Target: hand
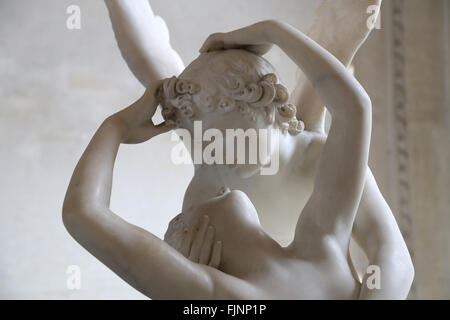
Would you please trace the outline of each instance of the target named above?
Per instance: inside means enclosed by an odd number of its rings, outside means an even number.
[[[152,118],[158,106],[158,103],[155,95],[157,88],[161,85],[161,81],[157,81],[148,87],[142,97],[130,106],[109,117],[106,121],[111,124],[119,128],[121,135],[121,143],[134,144],[144,142],[155,136],[174,129],[174,125],[169,125],[165,122],[157,125],[153,125]]]
[[[187,258],[193,262],[210,266],[214,268],[218,269],[221,259],[222,245],[221,241],[215,241],[215,230],[213,226],[209,225],[209,217],[205,215],[201,220],[198,227],[188,228],[184,229],[184,235],[182,247],[180,251]]]
[[[225,33],[215,33],[210,35],[204,43],[200,50],[201,53],[227,49],[244,49],[259,55],[263,55],[272,49],[273,44],[269,39],[267,30],[271,28],[271,24],[276,23],[276,21],[266,20],[254,24],[237,30]]]

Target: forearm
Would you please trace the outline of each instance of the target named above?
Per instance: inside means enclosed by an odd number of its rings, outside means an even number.
[[[369,266],[373,266],[371,272],[367,272],[363,279],[359,299],[367,300],[368,299],[406,299],[408,295],[414,276],[414,272],[409,254],[396,246],[387,245],[379,247],[377,252],[374,256],[370,257]]]
[[[159,281],[154,279],[155,270],[162,269],[159,260],[153,260],[157,255],[162,241],[152,234],[124,220],[109,209],[114,165],[118,150],[122,139],[121,126],[113,117],[108,117],[98,129],[80,159],[75,169],[65,197],[63,209],[63,221],[67,230],[77,242],[109,268],[132,286],[146,295],[150,295],[148,289],[152,288],[153,292],[163,291],[158,287]]]
[[[343,244],[345,248],[346,238],[353,223],[362,190],[367,162],[371,128],[371,104],[370,99],[365,91],[355,78],[349,73],[344,65],[326,50],[295,28],[287,24],[276,22],[266,24],[266,35],[269,40],[281,48],[302,70],[332,115],[332,123],[326,143],[319,161],[319,165],[313,195],[318,199],[330,199],[329,204],[322,204],[320,209],[326,212],[334,212],[335,219],[330,219],[328,215],[324,215],[319,224],[326,226],[326,229],[345,235]],[[337,228],[344,231],[336,232]]]
[[[128,143],[132,144],[144,142],[156,135],[163,133],[173,128],[163,123],[155,126],[152,121],[152,117],[158,105],[154,95],[160,83],[154,83],[154,85],[148,88],[142,96],[128,107],[112,115],[105,120],[94,135],[79,161],[75,169],[66,194],[63,211],[72,211],[73,207],[79,212],[80,207],[87,208],[97,208],[105,209],[109,208],[109,203],[111,194],[113,170],[115,161],[119,147],[121,143]]]
[[[138,239],[139,230],[132,226],[109,210],[112,183],[113,167],[120,143],[120,134],[117,126],[113,125],[109,117],[98,129],[80,159],[74,171],[65,197],[62,214],[64,225],[69,232],[82,246],[129,283],[136,287],[126,271],[128,267],[127,262],[132,258],[127,255],[131,251],[126,248],[136,247],[134,239]],[[121,259],[116,258],[121,255]]]
[[[63,212],[79,213],[87,211],[90,208],[105,209],[109,208],[112,184],[113,169],[115,160],[120,144],[120,133],[117,127],[111,124],[111,120],[106,120],[99,128],[90,142],[79,161],[75,169],[65,197]]]
[[[382,195],[369,168],[368,167],[364,189],[353,229],[353,236],[366,254],[369,260],[369,265],[378,265],[381,271],[382,281],[381,290],[370,290],[366,287],[361,291],[362,297],[369,298],[376,298],[383,297],[391,299],[403,299],[406,297],[414,277],[414,269],[408,249],[400,231],[394,216],[389,206]]]
[[[277,45],[299,66],[311,83],[313,87],[327,106],[332,114],[354,111],[350,108],[359,107],[363,104],[369,104],[370,100],[365,91],[352,75],[347,71],[345,66],[341,62],[319,45],[308,37],[290,25],[272,20],[271,24],[266,24],[265,34],[269,41]]]
[[[142,97],[128,107],[109,117],[98,129],[76,166],[68,188],[63,208],[63,222],[68,231],[81,245],[122,278],[137,289],[153,298],[193,297],[192,290],[197,293],[198,297],[207,298],[211,296],[211,278],[204,268],[192,263],[156,236],[124,220],[109,209],[114,164],[120,143],[134,144],[144,142],[173,128],[165,124],[154,125],[152,119],[158,105],[154,95],[160,83],[156,83],[148,88]]]
[[[339,61],[324,49],[299,31],[287,24],[273,22],[266,25],[266,36],[283,50],[304,72],[329,109],[333,118],[331,128],[320,159],[313,192],[309,202],[318,206],[314,209],[323,213],[314,215],[318,225],[323,227],[328,232],[338,234],[343,248],[347,245],[356,212],[363,188],[369,148],[371,125],[371,104],[366,92],[354,78]]]

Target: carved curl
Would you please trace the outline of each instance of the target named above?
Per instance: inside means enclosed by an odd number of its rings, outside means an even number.
[[[164,79],[161,86],[157,91],[157,97],[158,101],[162,106],[162,115],[165,121],[168,121],[169,124],[175,124],[179,127],[181,124],[180,116],[192,120],[195,115],[195,107],[192,99],[192,95],[200,91],[200,87],[199,85],[183,79],[178,79],[174,76],[170,78]]]
[[[209,112],[218,112],[222,114],[230,112],[239,112],[243,117],[247,117],[252,121],[256,121],[258,114],[262,115],[266,125],[273,125],[279,128],[284,133],[297,134],[304,130],[304,124],[296,118],[296,106],[287,103],[289,96],[288,89],[278,82],[278,77],[273,73],[268,73],[256,81],[246,83],[243,77],[232,73],[221,79],[217,78],[217,89],[214,95],[207,96],[202,106],[196,106],[193,100],[193,95],[199,93],[201,89],[199,84],[183,79],[172,77],[164,80],[158,91],[158,98],[163,107],[162,116],[167,121],[181,125],[181,118],[193,121],[194,117]]]

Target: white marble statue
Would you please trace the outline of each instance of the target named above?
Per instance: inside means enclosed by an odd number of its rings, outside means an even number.
[[[178,54],[171,48],[167,28],[161,18],[154,15],[147,1],[138,1],[106,1],[119,47],[131,70],[147,89],[143,97],[129,107],[105,120],[97,132],[80,160],[68,189],[63,210],[64,224],[77,241],[130,284],[151,298],[182,298],[343,299],[402,299],[407,296],[414,273],[409,254],[392,213],[380,192],[367,164],[371,123],[371,102],[364,90],[346,68],[368,35],[366,7],[381,4],[378,0],[323,1],[308,36],[280,21],[263,21],[235,31],[211,35],[202,46],[200,56],[185,68]],[[202,129],[271,128],[279,132],[279,169],[276,175],[261,175],[260,170],[274,155],[269,152],[259,164],[196,164],[194,176],[185,195],[182,213],[171,222],[164,242],[146,231],[127,223],[108,209],[114,161],[120,143],[140,143],[178,126],[192,132],[195,120],[202,122]],[[272,65],[261,56],[274,45],[278,46],[299,66],[298,85],[292,94],[281,84]],[[349,245],[351,237],[361,246],[370,264],[381,269],[381,288],[374,290],[365,285],[364,270],[357,270],[363,277],[358,277],[350,257]],[[162,105],[165,124],[154,126],[150,120],[158,105]],[[324,128],[325,104],[331,113],[332,123],[327,137]]]

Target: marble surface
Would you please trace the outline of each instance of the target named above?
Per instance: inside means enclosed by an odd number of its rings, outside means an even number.
[[[0,2],[0,139],[1,143],[0,182],[0,298],[54,299],[105,298],[139,298],[143,297],[76,244],[61,224],[61,209],[64,193],[75,163],[100,122],[108,115],[133,101],[144,90],[129,71],[117,49],[103,1],[78,0],[82,13],[82,30],[66,30],[66,9],[73,1],[42,0],[34,2],[22,0],[5,0]],[[417,298],[450,298],[449,265],[450,221],[448,189],[450,184],[449,163],[450,114],[449,27],[450,7],[446,0],[427,1],[407,0],[404,11],[407,52],[406,67],[410,152],[410,174],[413,251],[415,256]],[[173,32],[173,44],[186,62],[195,57],[197,48],[190,47],[190,39],[200,45],[211,29],[230,29],[270,17],[284,19],[302,30],[306,30],[318,1],[308,0],[298,6],[298,0],[270,1],[212,1],[205,5],[201,0],[191,1],[188,7],[167,6],[167,0],[151,1],[156,13],[163,15]],[[156,138],[141,148],[123,147],[118,159],[113,194],[113,208],[121,212],[125,218],[162,236],[170,220],[181,208],[181,202],[166,201],[160,212],[151,217],[152,221],[159,217],[160,225],[149,224],[147,194],[159,191],[152,188],[151,179],[161,178],[172,191],[171,198],[181,198],[193,171],[191,167],[167,166],[167,158],[154,159],[153,144],[157,144],[163,154],[169,151],[169,135]],[[356,75],[371,96],[374,106],[372,149],[370,163],[381,189],[396,213],[398,205],[396,182],[389,179],[395,172],[392,113],[393,94],[389,86],[390,62],[386,63],[381,57],[388,59],[390,29],[388,7],[383,6],[381,29],[374,32],[355,60]],[[67,290],[66,268],[73,264],[80,265],[82,274],[81,290]],[[276,51],[271,58],[288,86],[293,86],[292,64],[280,64],[281,53]],[[201,1],[203,10],[198,13],[206,18],[218,11],[214,19],[203,19],[209,24],[204,28],[194,14],[194,9]],[[149,167],[149,159],[153,159],[154,167]],[[257,2],[257,9],[250,9]],[[193,17],[185,24],[186,17]]]
[[[1,164],[0,169],[0,252],[0,298],[68,298],[72,299],[87,298],[139,298],[144,297],[130,287],[78,245],[65,230],[61,220],[61,207],[66,187],[75,164],[96,128],[106,116],[130,103],[144,91],[129,71],[118,50],[103,1],[76,1],[81,10],[81,30],[66,29],[66,8],[73,2],[69,1],[44,0],[36,2],[9,0],[0,3],[0,95],[2,99],[0,113]],[[169,161],[171,142],[167,133],[140,147],[122,146],[116,165],[112,208],[123,214],[124,218],[145,228],[162,237],[169,221],[181,210],[181,199],[194,170],[189,166],[174,166]],[[212,1],[206,5],[201,1],[191,1],[189,6],[168,6],[164,0],[152,1],[153,9],[165,18],[173,32],[172,41],[184,61],[190,61],[208,34],[215,30],[232,29],[255,21],[272,17],[286,20],[301,29],[307,29],[317,1],[304,1],[300,7],[295,0],[283,1],[283,5],[269,1],[230,1],[226,2]],[[271,58],[288,85],[294,82],[293,64],[281,64],[281,51],[274,51]],[[81,290],[68,290],[66,269],[69,265],[78,265],[81,269]],[[150,202],[147,197],[162,190],[171,190],[171,195],[161,196],[160,210],[149,215]],[[157,188],[152,183],[156,178],[162,183]],[[155,157],[155,147],[163,156]],[[199,6],[203,9],[195,14],[194,8]]]

